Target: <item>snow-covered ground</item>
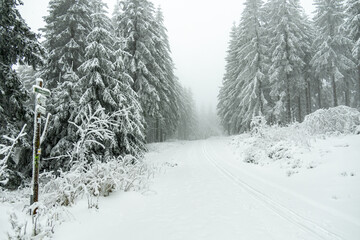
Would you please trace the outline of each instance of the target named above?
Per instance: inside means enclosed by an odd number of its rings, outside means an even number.
[[[249,136],[244,135],[236,137],[213,138],[208,140],[187,142],[172,142],[149,145],[150,151],[146,156],[147,160],[163,168],[155,177],[149,189],[142,192],[118,192],[100,200],[99,209],[88,209],[86,200],[81,201],[69,210],[69,220],[55,229],[54,239],[122,239],[133,240],[154,239],[158,240],[225,239],[274,239],[278,240],[305,239],[342,239],[355,240],[360,238],[360,135],[351,135],[311,139],[306,146],[290,152],[291,156],[285,154],[283,159],[265,160],[256,164],[244,162]],[[4,234],[9,226],[5,212],[12,206],[19,208],[16,204],[0,203],[0,239],[6,238]]]

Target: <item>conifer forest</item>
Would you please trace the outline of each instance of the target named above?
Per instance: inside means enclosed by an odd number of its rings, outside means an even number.
[[[47,14],[42,17],[43,27],[36,33],[18,10],[22,7],[37,9],[25,0],[0,0],[0,239],[69,239],[207,239],[330,239],[360,239],[359,179],[360,171],[360,0],[243,0],[231,27],[224,43],[223,73],[219,80],[217,95],[200,107],[197,92],[182,79],[172,48],[174,27],[169,32],[166,23],[172,1],[157,6],[150,0],[46,0],[40,4],[47,4]],[[186,2],[183,18],[191,18],[194,11],[206,22],[206,17],[201,12],[211,11],[212,1]],[[200,56],[186,59],[197,70],[214,71],[211,66],[201,66],[214,50],[221,47],[220,43]],[[212,36],[217,37],[216,27],[195,26],[199,34],[211,30]],[[219,8],[211,18],[221,17],[220,8],[235,1],[214,1]],[[190,45],[207,45],[190,33],[188,38]],[[303,5],[307,1],[311,3],[314,10],[310,15]],[[97,212],[82,211],[82,205]],[[181,51],[192,51],[184,47]],[[210,104],[216,98],[216,104]]]

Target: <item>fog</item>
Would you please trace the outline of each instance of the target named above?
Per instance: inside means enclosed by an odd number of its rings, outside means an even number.
[[[165,25],[168,30],[169,39],[172,51],[172,56],[176,66],[176,74],[183,86],[191,88],[198,108],[210,108],[215,110],[218,92],[225,69],[225,59],[230,30],[233,23],[239,21],[243,6],[244,0],[224,0],[220,1],[208,0],[153,0],[155,7],[161,5],[165,19]],[[35,31],[44,26],[43,16],[47,15],[47,0],[26,0],[24,6],[20,7],[21,14],[29,25]],[[309,15],[313,11],[312,0],[301,0],[302,5]],[[116,0],[105,0],[109,7],[109,11],[111,15]]]

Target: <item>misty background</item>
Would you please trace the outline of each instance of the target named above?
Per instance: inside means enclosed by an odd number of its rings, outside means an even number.
[[[175,72],[181,83],[186,87],[191,88],[198,109],[206,111],[211,109],[215,112],[217,101],[217,97],[225,69],[225,57],[229,39],[229,36],[232,24],[239,21],[245,0],[224,0],[220,1],[196,0],[184,0],[180,1],[170,0],[152,0],[155,6],[161,6],[164,16],[165,25],[167,29],[172,52],[172,56],[176,67]],[[33,31],[38,32],[38,29],[44,27],[43,16],[47,15],[48,0],[25,0],[23,6],[19,7],[21,14]],[[300,0],[307,14],[311,15],[314,9],[312,0]],[[109,13],[111,16],[116,0],[103,0],[107,3]]]

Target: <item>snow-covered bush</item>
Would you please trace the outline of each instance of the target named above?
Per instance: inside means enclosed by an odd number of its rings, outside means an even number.
[[[263,116],[257,116],[253,117],[250,124],[251,134],[251,135],[256,136],[262,136],[267,126],[266,118]]]
[[[288,177],[297,172],[301,168],[311,168],[316,167],[316,164],[311,162],[303,162],[295,156],[309,149],[311,140],[318,135],[327,134],[349,134],[353,133],[360,134],[360,113],[358,110],[344,106],[327,109],[321,109],[305,117],[304,123],[293,123],[285,127],[275,125],[271,126],[267,126],[265,120],[260,116],[252,118],[250,135],[244,134],[234,139],[234,146],[238,149],[240,157],[244,162],[262,165],[277,162],[281,168],[286,169]]]
[[[88,199],[89,207],[98,207],[98,198],[101,196],[108,196],[111,192],[119,190],[127,191],[132,190],[139,190],[145,187],[148,179],[151,175],[151,168],[143,161],[135,159],[133,156],[127,155],[127,156],[115,158],[105,162],[102,162],[96,159],[93,163],[77,162],[69,171],[65,172],[60,171],[60,176],[56,177],[53,173],[45,173],[41,174],[41,182],[43,182],[42,193],[45,205],[50,206],[55,205],[66,206],[74,204],[76,199],[86,196]]]
[[[79,139],[74,145],[74,149],[71,154],[74,161],[81,161],[94,162],[94,152],[101,152],[95,158],[99,157],[100,154],[104,156],[104,151],[106,151],[108,146],[104,146],[115,142],[115,133],[111,129],[115,126],[119,124],[114,120],[117,118],[105,113],[103,108],[99,108],[93,112],[91,107],[88,105],[85,112],[83,110],[78,118],[79,124],[73,122],[69,122],[77,128],[76,134],[78,135]]]
[[[30,236],[27,233],[27,221],[24,219],[19,219],[18,215],[14,212],[12,212],[9,217],[9,221],[11,225],[11,227],[10,231],[7,232],[8,238],[10,240],[18,240],[20,239],[25,240],[29,239],[30,240]]]
[[[266,125],[266,121],[263,117],[259,116],[258,117],[254,117],[251,123],[251,130],[250,135],[241,135],[234,139],[234,144],[239,151],[239,155],[244,162],[249,163],[263,165],[276,162],[282,167],[286,169],[291,169],[292,174],[297,171],[294,168],[302,167],[302,164],[299,164],[294,156],[295,152],[301,149],[310,147],[310,137],[308,133],[302,129],[301,123],[294,123],[288,126],[284,127],[276,125],[270,126]]]
[[[334,108],[324,109],[320,109],[311,114],[307,115],[304,121],[301,125],[308,133],[313,134],[343,134],[356,133],[356,129],[358,129],[360,125],[360,112],[356,109],[345,106],[339,106]]]

